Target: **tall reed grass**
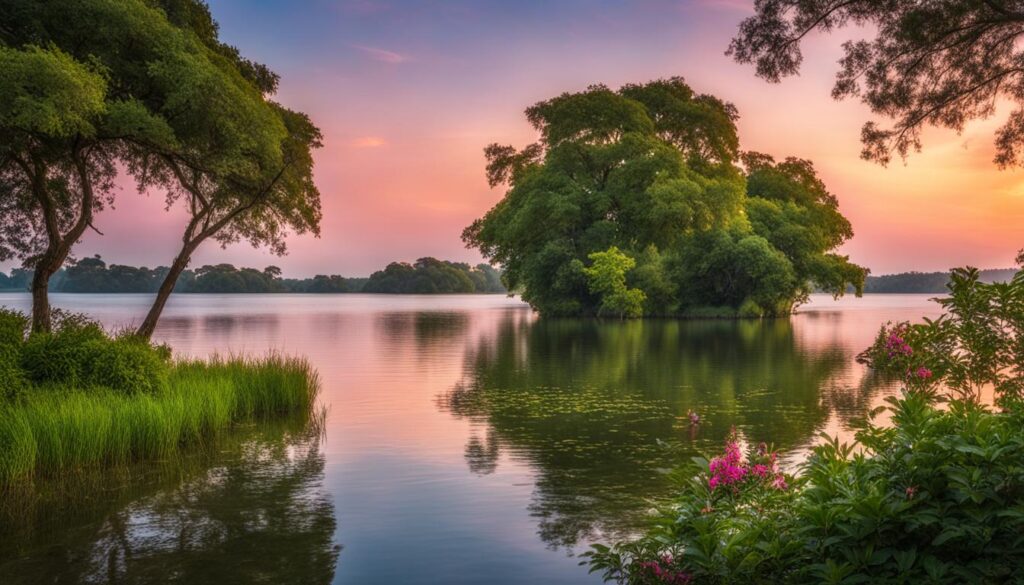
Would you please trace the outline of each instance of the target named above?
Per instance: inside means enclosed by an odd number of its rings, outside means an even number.
[[[179,361],[172,365],[167,385],[153,393],[125,393],[102,388],[74,388],[61,385],[48,385],[26,392],[19,400],[0,404],[0,486],[35,478],[105,465],[116,465],[144,459],[165,459],[174,456],[182,446],[205,443],[235,424],[291,414],[312,415],[319,386],[317,373],[305,359],[273,355],[263,358],[216,358],[206,361]]]

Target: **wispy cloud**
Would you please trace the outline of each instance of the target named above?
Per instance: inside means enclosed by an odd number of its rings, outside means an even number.
[[[354,148],[364,149],[371,148],[378,148],[387,145],[387,141],[384,138],[376,136],[364,136],[352,140],[349,144]]]
[[[366,55],[370,58],[377,61],[392,64],[399,64],[407,62],[411,60],[408,56],[403,55],[399,53],[379,48],[361,45],[352,45],[353,48],[358,50]]]

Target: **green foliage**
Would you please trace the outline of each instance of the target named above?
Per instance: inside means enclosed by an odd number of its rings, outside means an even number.
[[[85,345],[84,352],[86,356],[83,379],[83,385],[90,387],[103,387],[126,393],[141,392],[154,393],[166,386],[169,372],[168,355],[146,342],[130,336],[123,336],[116,339],[106,339],[90,341]]]
[[[21,365],[21,354],[19,346],[10,344],[0,344],[0,402],[16,400],[27,388],[28,383]]]
[[[0,486],[42,475],[64,474],[80,468],[119,464],[134,460],[172,457],[181,447],[207,441],[232,424],[284,415],[289,413],[311,415],[319,386],[316,374],[305,360],[271,356],[263,359],[213,359],[207,362],[187,361],[173,364],[166,384],[152,392],[123,393],[103,388],[86,389],[65,385],[52,385],[27,392],[19,402],[0,404]]]
[[[888,399],[886,407],[874,411],[856,434],[856,448],[825,437],[794,477],[784,477],[785,486],[750,483],[752,466],[731,476],[722,474],[722,460],[740,467],[733,444],[710,468],[706,460],[680,472],[680,491],[647,535],[635,541],[592,548],[588,562],[607,579],[627,583],[665,583],[667,575],[703,583],[1014,583],[1024,565],[1024,409],[1020,396],[1021,371],[1020,336],[1024,322],[1024,272],[1008,283],[981,284],[977,269],[954,270],[946,298],[936,299],[947,312],[939,319],[913,325],[902,323],[883,327],[875,343],[861,356],[875,368],[904,376],[907,387],[902,396]],[[980,389],[993,386],[1002,409],[994,413],[978,399]],[[886,411],[890,422],[876,425],[872,419]],[[956,397],[946,402],[947,390]]]
[[[83,388],[103,387],[121,393],[155,393],[167,385],[170,354],[166,346],[155,346],[131,336],[109,337],[99,325],[81,316],[58,312],[54,331],[45,333],[34,333],[25,340],[7,344],[0,343],[0,351],[3,355],[0,378],[9,381],[12,390],[25,390],[27,381],[37,385]],[[23,331],[27,320],[22,314],[4,311],[0,315],[0,322],[8,322],[18,330]]]
[[[34,134],[67,138],[76,134],[94,135],[101,115],[106,111],[105,97],[107,85],[102,75],[84,64],[77,62],[70,56],[56,47],[45,48],[29,45],[21,49],[0,46],[0,128],[20,131],[28,135]]]
[[[51,332],[33,333],[26,341],[21,352],[23,367],[27,376],[33,383],[40,384],[52,383],[79,386],[86,383],[88,365],[97,344],[107,341],[107,336],[99,325],[76,316],[63,318]]]
[[[907,272],[903,273],[874,276],[868,276],[865,282],[864,293],[945,293],[950,280],[950,272]],[[987,269],[979,271],[980,281],[985,282],[1004,282],[1010,280],[1016,273],[1018,269]]]
[[[635,260],[624,254],[616,247],[612,246],[607,251],[590,253],[591,266],[583,269],[591,292],[601,298],[601,304],[597,314],[602,315],[612,315],[625,318],[634,318],[641,317],[646,296],[642,290],[626,287],[626,274],[636,266]]]
[[[632,312],[639,303],[643,315],[685,314],[695,306],[725,306],[734,310],[750,298],[771,315],[788,313],[816,285],[841,296],[850,284],[859,292],[866,271],[830,252],[853,235],[849,224],[838,212],[835,197],[827,192],[809,162],[791,158],[777,164],[767,155],[744,155],[745,174],[736,164],[741,160],[735,126],[736,110],[713,96],[697,95],[682,79],[676,78],[613,90],[601,85],[534,104],[526,113],[541,140],[520,150],[495,144],[486,147],[490,185],[509,184],[504,199],[463,232],[464,241],[503,268],[506,284],[541,313],[549,315],[596,315],[608,309],[605,297],[590,286],[586,271],[593,255],[614,247],[637,262],[637,270],[627,278],[637,292],[616,296],[614,313]]]
[[[23,344],[28,327],[28,319],[21,313],[4,308],[0,308],[0,346],[11,346]]]
[[[983,391],[989,388],[994,390],[997,402],[1005,404],[1019,403],[1024,396],[1024,271],[1020,271],[1008,282],[985,283],[980,280],[980,272],[972,267],[952,270],[948,287],[949,296],[935,299],[945,311],[940,318],[915,324],[904,322],[884,326],[872,346],[860,355],[861,359],[880,371],[902,377],[911,388],[928,390],[943,389],[963,399],[980,400]]]
[[[363,286],[361,292],[371,293],[414,294],[480,293],[504,292],[498,272],[492,267],[486,264],[480,264],[474,267],[464,263],[437,260],[431,257],[424,257],[411,264],[400,262],[393,262],[381,271],[374,272]]]

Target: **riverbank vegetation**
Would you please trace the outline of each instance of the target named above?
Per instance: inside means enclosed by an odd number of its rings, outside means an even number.
[[[951,277],[951,272],[908,272],[904,273],[892,274],[866,277],[864,293],[907,293],[930,294],[942,294],[947,292]],[[1018,272],[1014,269],[989,269],[979,271],[979,279],[983,282],[1007,282]]]
[[[673,501],[664,506],[646,537],[610,546],[596,545],[588,557],[592,569],[620,583],[1014,583],[1024,565],[1024,348],[1024,271],[1008,283],[982,284],[977,269],[954,270],[947,298],[939,300],[946,313],[942,318],[917,324],[897,323],[885,327],[862,358],[881,374],[901,377],[905,390],[861,424],[853,447],[828,438],[793,475],[782,471],[768,445],[748,445],[740,434],[728,440],[723,455],[698,460],[680,473],[680,488]],[[891,419],[884,425],[873,420],[884,411]],[[990,405],[982,398],[987,391],[995,393]]]
[[[79,469],[173,456],[183,446],[204,443],[236,423],[294,414],[311,416],[318,387],[317,376],[305,360],[274,356],[261,359],[235,358],[214,358],[208,361],[172,360],[169,349],[130,335],[110,336],[97,325],[79,317],[56,314],[54,331],[24,336],[29,320],[20,314],[0,311],[0,387],[5,391],[0,400],[0,485],[72,472]]]
[[[838,201],[818,177],[811,162],[790,157],[779,162],[764,154],[740,152],[735,123],[739,115],[733,106],[713,96],[695,93],[680,77],[614,89],[599,85],[578,93],[567,93],[527,108],[526,117],[540,135],[539,141],[521,149],[494,144],[486,148],[488,180],[492,186],[508,185],[505,198],[463,232],[463,241],[503,268],[505,284],[544,315],[610,315],[630,317],[646,315],[769,316],[787,314],[815,288],[841,296],[850,285],[860,294],[866,270],[833,251],[853,235],[851,226],[838,210]]]
[[[395,262],[368,277],[343,277],[339,275],[318,275],[306,279],[284,278],[278,266],[268,266],[261,270],[253,268],[237,268],[230,264],[204,265],[194,270],[186,269],[177,279],[174,291],[178,293],[386,293],[413,294],[476,293],[506,293],[500,273],[488,264],[470,265],[466,263],[444,261],[425,256],[414,263]],[[170,268],[163,266],[154,269],[114,264],[108,265],[100,256],[75,260],[49,278],[49,291],[61,293],[156,293]],[[0,271],[0,290],[25,291],[32,279],[32,272],[14,268],[9,276]]]

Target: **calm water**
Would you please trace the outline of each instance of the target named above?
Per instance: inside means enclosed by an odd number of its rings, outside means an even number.
[[[772,442],[797,461],[821,431],[850,436],[848,424],[894,390],[873,380],[854,360],[884,321],[938,314],[925,295],[880,295],[838,301],[818,296],[792,319],[757,322],[604,322],[537,319],[524,304],[501,296],[269,295],[182,295],[173,299],[155,336],[183,355],[262,354],[273,349],[308,356],[323,377],[322,402],[330,408],[323,437],[288,424],[239,429],[210,452],[81,481],[73,497],[55,497],[44,489],[27,517],[0,527],[0,583],[251,583],[595,583],[572,555],[591,541],[629,534],[641,526],[651,501],[669,493],[665,470],[703,450],[715,450],[733,425],[745,440]],[[57,306],[89,314],[113,328],[139,321],[149,304],[146,295],[53,295]],[[0,304],[27,310],[27,295],[0,294]],[[685,417],[692,408],[704,423],[692,429]]]

